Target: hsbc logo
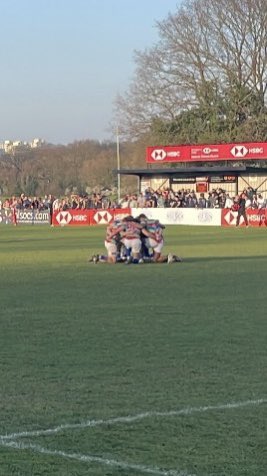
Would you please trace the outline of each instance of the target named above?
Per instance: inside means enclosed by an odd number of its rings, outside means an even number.
[[[111,222],[113,217],[112,216],[108,211],[100,211],[95,213],[93,218],[96,223],[99,224],[107,224]]]
[[[242,158],[246,156],[247,155],[249,151],[245,146],[241,145],[236,145],[230,151],[233,156],[234,157],[238,158]]]
[[[73,221],[80,222],[86,222],[87,220],[87,216],[85,215],[80,214],[82,215],[75,215],[71,218],[73,218]]]
[[[255,148],[250,148],[249,151],[249,153],[254,154],[258,154],[262,155],[264,152],[263,147],[253,147]]]
[[[119,214],[114,214],[114,220],[121,220],[126,217],[130,215],[127,213],[117,213]]]
[[[214,148],[206,147],[204,148],[203,149],[203,153],[206,155],[215,154],[213,153],[218,153],[218,148]]]
[[[232,212],[234,211],[230,210],[224,215],[224,219],[227,224],[232,225],[236,225],[237,213],[238,212]],[[242,215],[240,218],[240,226],[243,222],[244,224],[244,219]]]
[[[61,225],[68,225],[70,223],[72,219],[72,215],[67,211],[60,211],[56,216],[56,221]]]
[[[229,210],[225,215],[224,218],[225,222],[229,224],[230,225],[235,225],[236,223],[236,221],[237,213],[232,212],[234,211]],[[243,218],[242,216],[241,219]]]
[[[151,154],[152,159],[156,161],[162,161],[166,158],[167,154],[166,151],[165,151],[161,149],[155,149]]]

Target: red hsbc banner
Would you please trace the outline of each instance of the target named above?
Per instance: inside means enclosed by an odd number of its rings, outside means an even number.
[[[147,147],[146,152],[146,162],[152,163],[173,162],[185,162],[190,161],[190,146],[160,146],[158,147]]]
[[[90,217],[89,210],[73,209],[69,209],[71,210],[61,211],[55,211],[53,214],[52,220],[52,224],[55,226],[74,226],[89,225],[90,223]]]
[[[71,226],[106,225],[111,222],[115,218],[123,218],[124,216],[128,216],[131,212],[131,208],[127,208],[123,209],[93,209],[83,210],[71,209],[64,211],[55,211],[53,215],[52,224],[55,226]]]
[[[97,210],[99,209],[94,210],[90,210],[90,225],[106,225],[111,222],[114,218],[122,218],[131,214],[131,210],[130,208],[126,208],[124,209],[111,209]]]
[[[113,215],[112,210],[104,210],[97,209],[93,210],[90,210],[90,225],[98,225],[107,224],[111,222],[113,218]]]
[[[185,162],[218,161],[225,160],[229,161],[246,160],[267,160],[267,142],[254,142],[250,143],[239,143],[221,144],[213,145],[209,144],[172,146],[165,146],[147,147],[146,152],[146,162],[151,163]]]
[[[267,209],[258,209],[254,210],[249,208],[246,212],[248,220],[249,226],[258,227],[266,227],[267,225]],[[237,212],[235,212],[229,209],[222,209],[221,214],[222,212],[222,226],[235,226],[236,224]],[[244,220],[242,216],[241,217],[239,226],[245,226]]]

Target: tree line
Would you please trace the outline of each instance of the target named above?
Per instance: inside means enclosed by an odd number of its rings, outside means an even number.
[[[65,146],[45,146],[38,149],[27,149],[0,156],[0,195],[8,196],[24,194],[32,196],[50,194],[61,196],[76,193],[83,195],[95,191],[99,191],[109,188],[116,196],[117,188],[117,142],[102,142],[90,140],[78,141]],[[144,153],[145,147],[140,141],[131,143],[124,141],[120,147],[121,167],[132,168],[138,165],[144,167]],[[122,182],[122,191],[136,190],[136,181],[126,177]]]

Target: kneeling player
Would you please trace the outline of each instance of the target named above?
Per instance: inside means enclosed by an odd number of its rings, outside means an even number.
[[[164,244],[163,230],[165,229],[165,226],[160,223],[159,220],[152,219],[148,219],[145,214],[141,214],[138,219],[144,228],[142,232],[145,239],[145,248],[152,251],[152,255],[150,258],[146,258],[146,261],[149,261],[157,263],[167,263],[179,262],[183,260],[175,255],[169,254],[168,256],[162,255],[162,251]]]
[[[139,262],[141,257],[140,253],[141,249],[141,241],[140,234],[141,236],[142,225],[135,220],[132,216],[128,216],[123,219],[123,223],[124,229],[120,231],[121,241],[124,246],[125,246],[127,259],[127,263],[131,262],[135,263]]]
[[[124,226],[120,220],[116,220],[109,225],[108,224],[106,235],[105,243],[104,243],[108,253],[106,261],[110,263],[114,264],[117,262],[120,252],[121,241],[120,232],[124,231]]]

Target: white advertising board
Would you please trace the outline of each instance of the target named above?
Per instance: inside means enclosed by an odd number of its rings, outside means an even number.
[[[167,225],[188,225],[211,226],[221,226],[221,209],[204,209],[182,208],[146,208],[142,209],[132,208],[131,211],[132,216],[136,217],[142,213],[146,215],[150,219],[158,219],[162,224]]]

